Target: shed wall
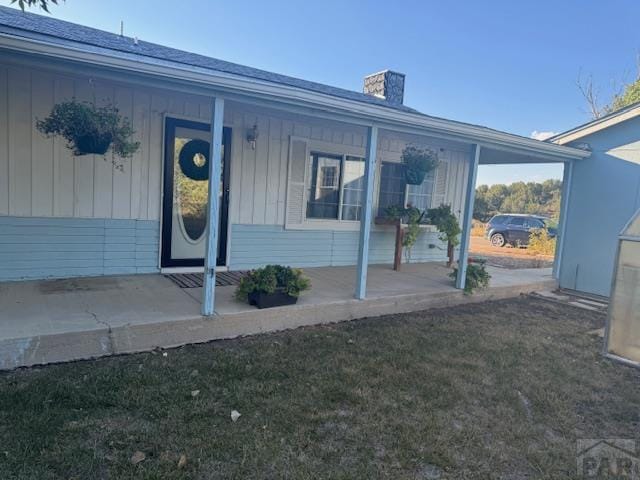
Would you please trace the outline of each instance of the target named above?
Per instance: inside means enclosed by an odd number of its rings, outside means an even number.
[[[579,140],[590,144],[593,153],[590,158],[575,162],[567,215],[567,222],[559,281],[561,287],[603,296],[609,296],[611,287],[618,235],[633,214],[640,206],[640,118],[635,118]]]

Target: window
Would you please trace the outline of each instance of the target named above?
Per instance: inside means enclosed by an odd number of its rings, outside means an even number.
[[[423,211],[431,207],[435,176],[435,170],[428,173],[421,185],[408,185],[407,192],[407,206],[411,205]]]
[[[540,220],[532,218],[525,220],[524,225],[525,228],[534,229],[541,229],[545,228],[544,223]]]
[[[345,159],[344,172],[343,191],[342,210],[341,219],[359,221],[361,217],[362,209],[362,200],[364,189],[364,184],[365,162],[363,158],[348,156]]]
[[[307,218],[316,219],[351,220],[359,220],[361,216],[365,165],[364,159],[357,157],[347,156],[343,157],[318,153],[312,153],[310,157],[311,172],[307,200]]]
[[[523,226],[525,221],[526,220],[522,217],[511,217],[511,219],[509,223],[510,225],[519,226]]]
[[[378,216],[384,216],[387,208],[393,206],[404,206],[406,195],[406,180],[404,172],[404,164],[396,163],[383,162],[381,166]]]
[[[435,179],[435,170],[430,172],[425,178],[421,185],[407,185],[404,170],[404,165],[400,163],[393,163],[383,162],[381,168],[378,216],[384,216],[387,208],[393,206],[413,206],[421,210],[425,210],[431,208]]]

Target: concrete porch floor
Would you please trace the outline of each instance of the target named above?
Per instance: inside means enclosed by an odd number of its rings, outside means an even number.
[[[390,266],[369,266],[367,300],[360,301],[353,298],[355,283],[355,267],[329,267],[304,269],[312,282],[312,290],[301,296],[297,305],[261,310],[235,300],[233,296],[235,287],[216,287],[216,315],[208,319],[200,315],[201,288],[182,289],[161,275],[120,276],[0,283],[0,369],[134,352],[280,330],[295,327],[412,311],[511,296],[556,287],[550,269],[529,269],[511,270],[488,267],[492,276],[491,287],[468,297],[455,289],[447,275],[450,270],[438,263],[403,265],[402,272],[394,272]]]

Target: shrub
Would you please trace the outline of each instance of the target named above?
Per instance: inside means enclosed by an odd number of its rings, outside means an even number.
[[[467,265],[465,286],[464,290],[465,294],[472,294],[477,288],[486,288],[489,284],[491,276],[487,271],[485,267],[485,261],[481,261],[477,263],[470,263]],[[455,268],[450,275],[451,278],[456,279],[458,274],[458,268]]]
[[[543,255],[555,255],[556,239],[550,237],[545,229],[536,229],[531,232],[528,245],[528,251]]]
[[[483,223],[476,220],[474,220],[472,224],[471,235],[472,236],[480,237],[484,237],[486,230],[486,224]]]
[[[139,149],[139,142],[132,142],[130,138],[134,132],[128,120],[121,117],[117,108],[111,105],[99,107],[87,102],[79,102],[73,99],[55,105],[48,117],[43,120],[37,120],[36,127],[40,132],[50,137],[59,135],[67,140],[67,147],[72,150],[74,155],[98,154],[103,155],[111,146],[113,153],[121,157],[130,157]]]
[[[247,301],[248,293],[259,292],[270,294],[280,291],[294,297],[298,297],[300,293],[311,288],[311,283],[308,277],[304,276],[302,270],[279,265],[268,265],[264,267],[257,269],[251,271],[241,279],[240,283],[236,290],[235,295],[238,300]]]

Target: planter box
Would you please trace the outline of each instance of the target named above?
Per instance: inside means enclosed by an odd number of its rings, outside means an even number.
[[[248,294],[248,301],[250,305],[253,305],[260,309],[281,306],[297,304],[298,297],[291,296],[286,293],[277,291],[271,294],[260,292],[253,292]]]

